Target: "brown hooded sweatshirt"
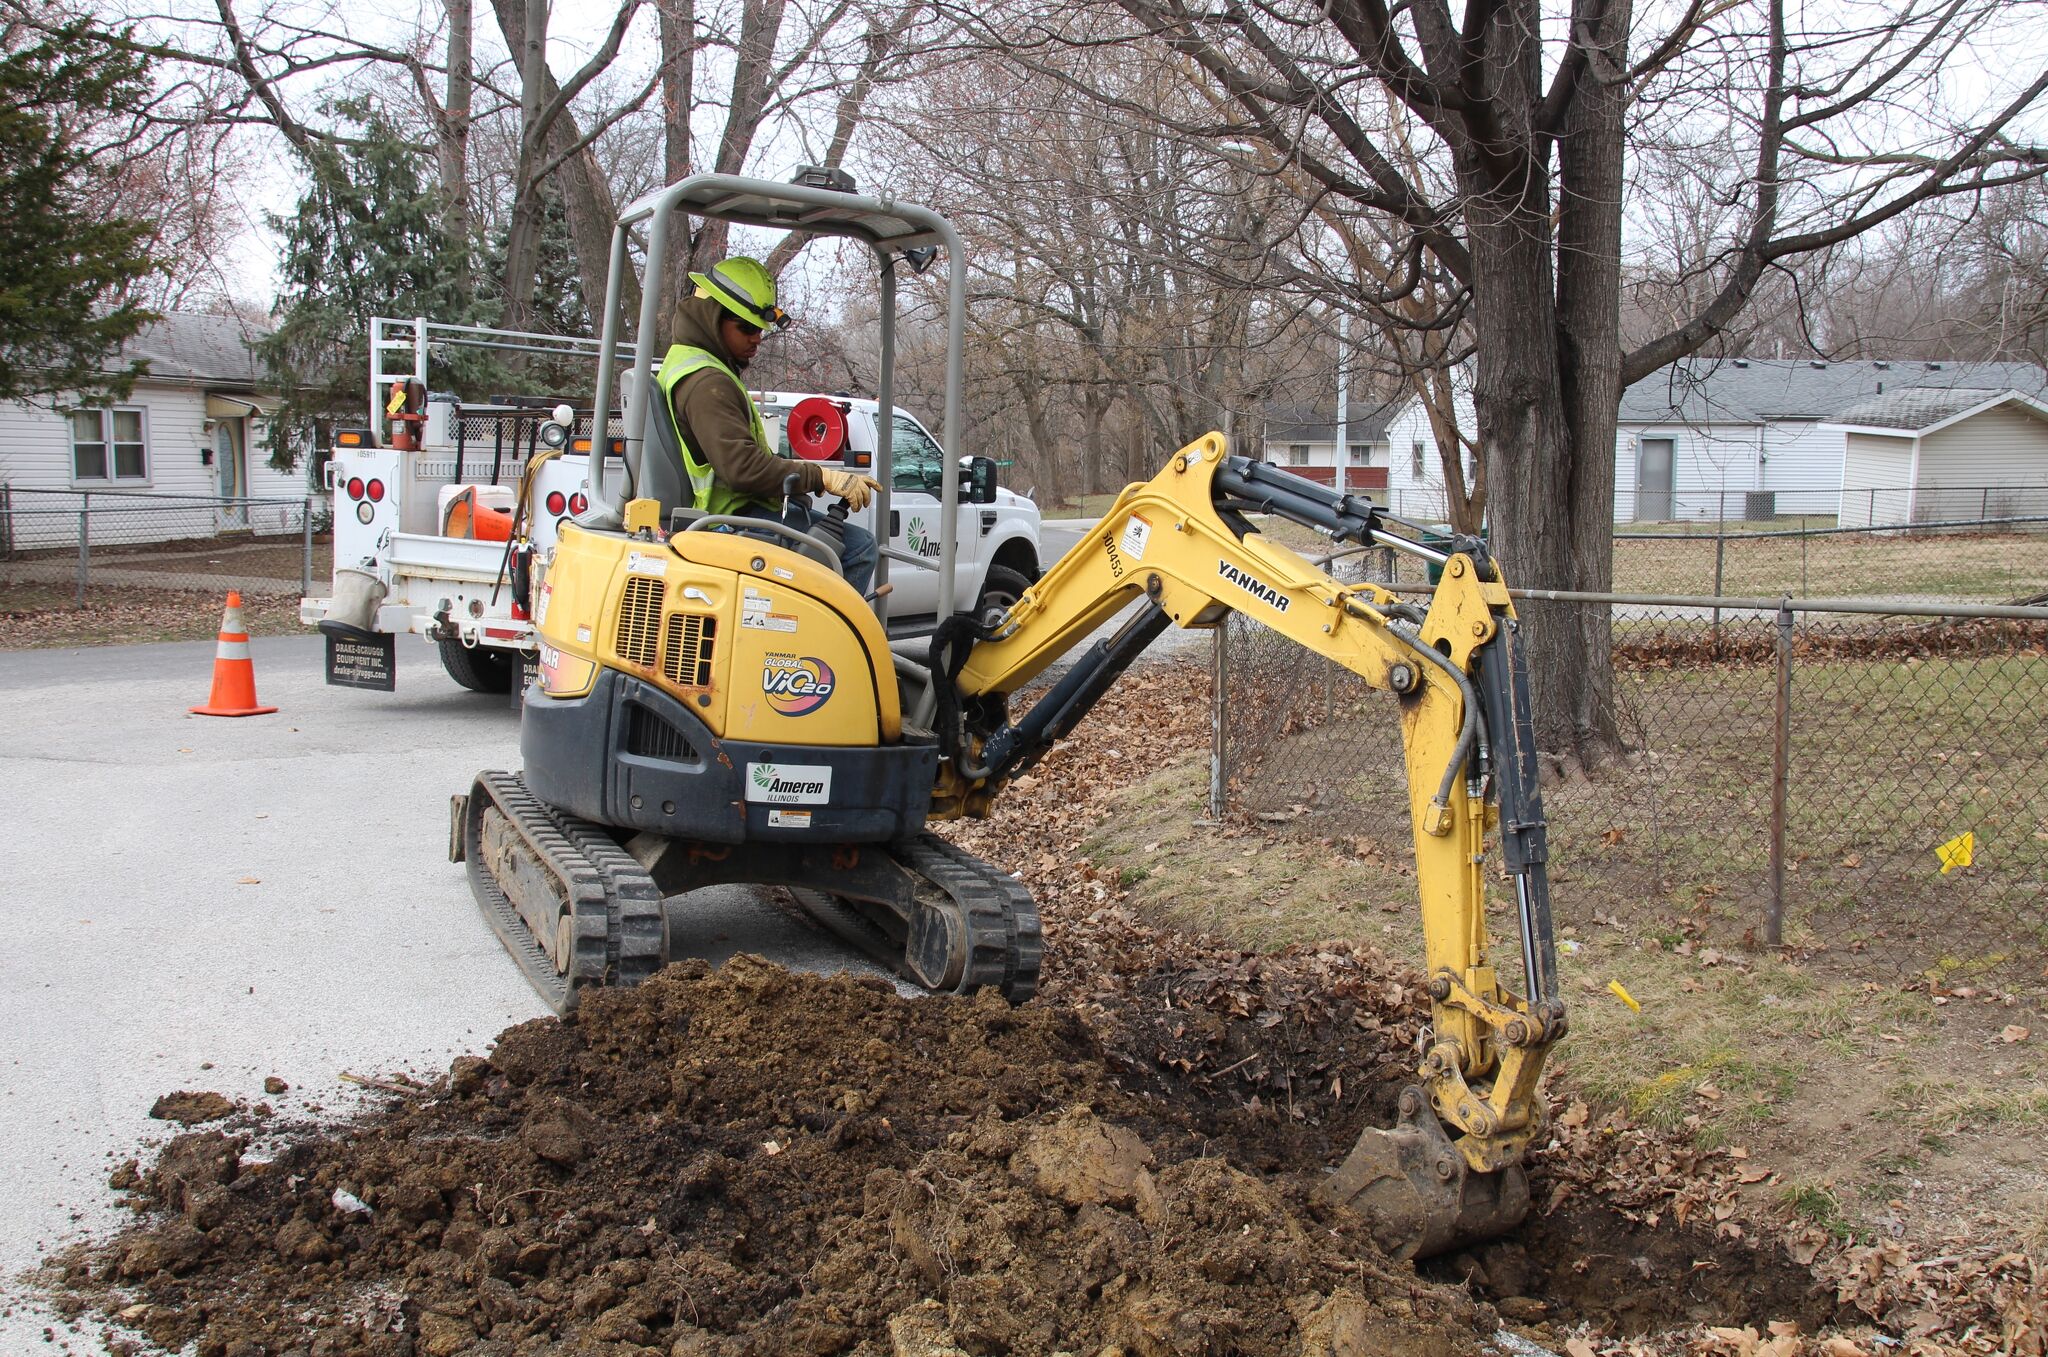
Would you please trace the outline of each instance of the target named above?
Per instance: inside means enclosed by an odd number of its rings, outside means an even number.
[[[824,490],[820,464],[776,456],[754,439],[747,405],[750,400],[730,378],[716,369],[704,368],[686,377],[673,391],[674,410],[680,434],[700,459],[709,463],[718,481],[773,508],[782,504],[785,477],[796,473],[805,492]],[[718,318],[728,314],[716,300],[691,296],[680,301],[675,314],[674,343],[705,349],[735,371],[739,371],[718,333]]]

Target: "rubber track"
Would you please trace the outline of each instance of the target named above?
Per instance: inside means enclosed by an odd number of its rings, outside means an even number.
[[[897,852],[898,859],[915,874],[939,887],[958,906],[966,927],[968,954],[957,992],[970,994],[991,985],[1013,1003],[1022,1003],[1036,992],[1044,944],[1036,902],[1017,879],[935,835],[927,832]]]
[[[634,985],[650,976],[661,965],[663,920],[660,894],[649,875],[598,826],[560,813],[534,796],[518,774],[488,772],[478,775],[475,791],[485,792],[561,882],[566,883],[573,919],[571,964],[566,974],[557,973],[542,947],[484,866],[479,844],[467,846],[473,891],[487,919],[535,988],[554,1011],[565,1014],[576,1007],[582,987],[595,984]]]

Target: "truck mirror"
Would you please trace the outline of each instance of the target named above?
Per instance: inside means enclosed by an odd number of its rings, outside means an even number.
[[[967,459],[965,479],[969,502],[977,504],[988,504],[996,501],[997,464],[993,459],[978,456]]]

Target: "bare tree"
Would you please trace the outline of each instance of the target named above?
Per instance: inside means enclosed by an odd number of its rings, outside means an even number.
[[[1470,313],[1479,437],[1487,459],[1494,547],[1524,582],[1598,591],[1610,586],[1615,414],[1622,385],[1705,345],[1738,324],[1766,277],[1802,257],[1852,239],[1936,198],[1983,191],[2040,175],[2048,160],[2030,141],[2025,116],[2048,87],[2048,71],[2010,73],[2010,55],[1987,61],[1991,46],[2020,34],[2020,20],[1995,0],[1902,0],[1804,19],[1779,0],[1689,0],[1638,25],[1633,0],[1572,0],[1568,10],[1547,13],[1538,0],[1420,0],[1393,8],[1375,0],[1261,0],[1204,7],[1189,0],[1104,0],[1090,5],[1011,6],[996,14],[951,10],[963,27],[1050,72],[1040,54],[1057,45],[1145,44],[1185,56],[1231,117],[1175,122],[1183,136],[1252,135],[1347,211],[1376,217],[1399,235],[1405,275],[1360,300],[1379,304],[1431,270],[1449,281],[1442,305]],[[1698,303],[1625,352],[1619,326],[1628,138],[1631,132],[1691,130],[1696,143],[1719,145],[1713,192],[1734,205],[1710,239]],[[1607,609],[1554,607],[1530,627],[1529,650],[1545,745],[1599,759],[1614,742]],[[1431,176],[1418,179],[1392,151],[1380,101],[1390,96],[1412,117]],[[1991,97],[1973,102],[1946,73],[1974,62]],[[1122,91],[1073,80],[1078,94],[1129,109]]]

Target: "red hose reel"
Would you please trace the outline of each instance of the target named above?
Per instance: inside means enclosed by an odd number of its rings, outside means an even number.
[[[812,396],[800,401],[791,411],[787,419],[788,442],[795,455],[803,460],[824,461],[840,457],[847,444],[847,421],[845,408],[825,396]]]

